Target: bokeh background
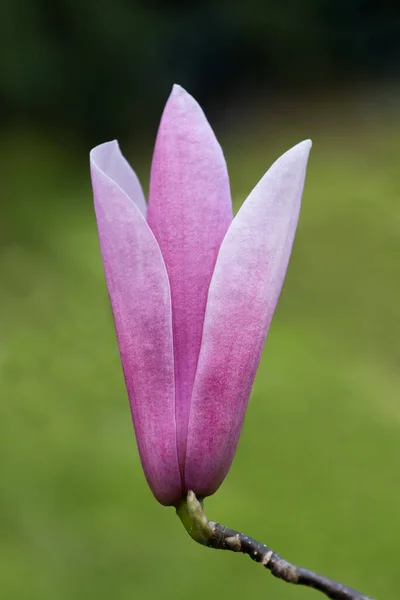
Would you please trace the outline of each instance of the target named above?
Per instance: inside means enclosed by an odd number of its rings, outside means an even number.
[[[152,148],[161,112],[173,82],[179,82],[201,102],[223,146],[229,166],[236,210],[276,156],[304,138],[314,139],[301,217],[288,275],[256,379],[241,442],[232,470],[219,492],[207,501],[208,516],[263,540],[287,558],[386,600],[399,598],[400,507],[400,5],[390,0],[269,0],[180,2],[113,0],[2,0],[0,7],[0,173],[0,595],[4,600],[181,599],[257,597],[300,600],[317,597],[317,592],[286,586],[243,557],[208,550],[192,543],[171,509],[158,506],[148,490],[139,463],[100,259],[88,172],[88,150],[96,143],[117,137],[147,190]]]

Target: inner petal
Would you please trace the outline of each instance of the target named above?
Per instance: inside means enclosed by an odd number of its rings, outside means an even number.
[[[178,86],[174,87],[164,111],[157,136],[152,165],[147,220],[161,248],[168,273],[171,290],[176,392],[175,405],[178,459],[183,482],[191,394],[198,362],[208,290],[219,248],[232,219],[232,209],[228,174],[222,150],[201,108],[193,98]]]

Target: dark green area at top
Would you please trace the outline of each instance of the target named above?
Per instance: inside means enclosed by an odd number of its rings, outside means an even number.
[[[36,120],[41,125],[68,126],[91,141],[126,136],[158,121],[161,106],[172,84],[177,81],[196,96],[207,109],[223,113],[233,97],[254,96],[267,102],[281,90],[291,94],[310,89],[381,78],[398,78],[400,74],[400,4],[392,1],[299,0],[251,0],[235,3],[228,0],[204,0],[200,2],[108,0],[60,0],[54,3],[43,0],[2,0],[0,7],[0,37],[2,64],[0,83],[0,117],[6,124],[12,119]]]

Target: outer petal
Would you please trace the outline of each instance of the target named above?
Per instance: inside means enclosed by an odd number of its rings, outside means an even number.
[[[220,245],[232,219],[232,210],[228,176],[222,151],[200,107],[193,98],[177,85],[173,90],[164,110],[157,138],[152,165],[148,215],[148,222],[160,246],[166,265],[171,286],[176,388],[176,413],[178,454],[181,471],[183,475],[191,394],[199,355],[208,289]]]
[[[175,415],[175,391],[170,293],[168,278],[159,247],[138,206],[123,190],[121,186],[135,193],[140,189],[130,175],[125,179],[127,172],[125,166],[121,166],[122,156],[117,154],[115,145],[105,144],[91,151],[91,169],[96,213],[103,261],[114,317],[122,363],[127,387],[141,460],[148,483],[157,499],[164,504],[174,504],[181,497],[181,480],[177,457]],[[123,177],[115,181],[111,176],[116,174]]]
[[[297,224],[308,156],[312,142],[306,141],[294,147],[277,160],[248,197],[231,225],[221,246],[209,291],[201,349],[192,398],[188,435],[185,474],[185,485],[202,497],[214,493],[225,477],[232,462],[239,438],[251,389],[267,333],[284,279]]]
[[[95,156],[96,164],[110,179],[124,191],[127,196],[136,203],[143,215],[146,215],[147,207],[143,191],[138,178],[121,152],[117,140],[113,140],[102,144],[94,149],[91,156]]]

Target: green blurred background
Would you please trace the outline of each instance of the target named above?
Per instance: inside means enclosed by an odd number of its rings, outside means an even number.
[[[219,0],[198,3],[73,0],[2,0],[0,7],[1,69],[0,73],[1,173],[0,251],[0,595],[3,600],[182,599],[255,597],[304,600],[318,593],[285,585],[243,557],[208,550],[192,543],[172,510],[158,505],[147,488],[138,458],[101,264],[88,175],[89,146],[117,136],[147,190],[152,148],[162,107],[174,82],[182,84],[201,102],[226,152],[236,210],[276,156],[304,138],[314,139],[298,233],[287,278],[257,376],[238,453],[227,480],[206,506],[209,517],[263,540],[288,559],[342,581],[378,598],[393,600],[399,598],[400,514],[400,302],[400,7],[394,2],[296,0],[235,3]]]

